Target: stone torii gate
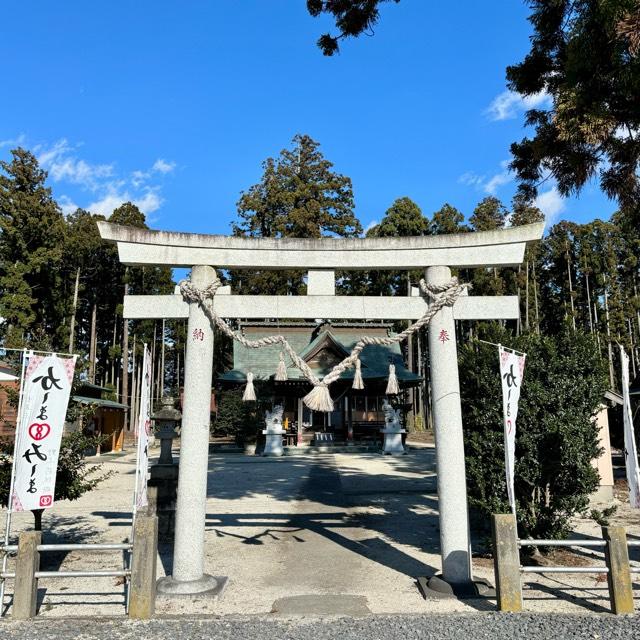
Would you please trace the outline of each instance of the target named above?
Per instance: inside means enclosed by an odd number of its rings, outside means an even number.
[[[98,222],[101,238],[117,244],[120,261],[127,265],[154,265],[191,268],[191,283],[202,290],[214,282],[216,269],[308,270],[307,296],[232,295],[228,287],[219,289],[212,302],[218,315],[224,318],[293,318],[414,320],[422,316],[428,306],[423,297],[335,296],[335,270],[402,270],[425,269],[427,285],[443,285],[451,279],[450,267],[466,268],[515,266],[523,262],[526,243],[542,238],[543,223],[487,232],[415,237],[348,239],[341,238],[299,239],[249,238],[146,230]],[[216,579],[204,573],[204,548],[210,407],[214,337],[213,327],[199,304],[185,302],[180,294],[155,296],[124,296],[124,317],[129,319],[188,318],[188,326],[173,575],[158,586],[163,593],[195,594],[217,589]],[[460,592],[472,587],[471,560],[463,437],[455,328],[455,320],[518,319],[519,305],[517,296],[462,296],[451,306],[444,306],[430,321],[428,332],[439,503],[442,579]]]

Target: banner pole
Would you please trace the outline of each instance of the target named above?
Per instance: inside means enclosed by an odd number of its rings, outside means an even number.
[[[11,477],[5,524],[5,529],[3,545],[2,574],[6,572],[8,553],[5,548],[9,545],[12,511],[12,503],[15,475],[15,460],[18,430],[20,424],[22,409],[22,402],[24,387],[24,381],[26,368],[27,352],[26,348],[22,350],[23,355],[22,360],[18,405],[16,417],[16,427],[14,435],[14,446]],[[5,585],[6,581],[4,577],[0,577],[0,617],[4,616],[4,603]]]
[[[135,417],[136,421],[134,431],[136,438],[136,467],[132,506],[132,520],[130,538],[132,546],[135,539],[135,525],[137,513],[138,491],[138,479],[141,463],[141,421],[140,417],[146,409],[144,399],[143,387],[146,383],[145,377],[147,372],[149,355],[147,343],[143,343],[143,359],[141,381],[139,393],[139,399],[138,416]],[[126,608],[129,609],[130,593],[130,584],[127,589],[126,598]],[[129,565],[131,558],[129,554]],[[143,424],[142,428],[146,428]]]
[[[475,341],[478,342],[501,348],[506,351],[507,351],[526,356],[525,352],[518,351],[518,350],[506,347],[505,346],[498,343],[495,343],[481,339],[477,338],[474,338]]]
[[[638,458],[629,393],[629,359],[622,345],[619,344],[621,365],[621,382],[623,401],[624,448],[625,452],[625,468],[629,492],[630,508],[640,508],[640,471],[638,465]]]

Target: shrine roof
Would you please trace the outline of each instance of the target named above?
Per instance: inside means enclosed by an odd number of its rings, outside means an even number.
[[[86,404],[95,405],[102,408],[113,409],[127,409],[129,405],[127,405],[111,400],[86,396],[73,395],[71,399],[81,404]]]
[[[248,339],[256,339],[278,334],[283,335],[295,351],[304,359],[310,361],[310,366],[317,376],[325,376],[335,363],[343,359],[352,349],[362,336],[383,337],[390,335],[389,326],[380,324],[364,327],[360,324],[350,325],[324,325],[320,327],[299,324],[277,328],[272,325],[257,324],[244,326],[244,333]],[[272,345],[256,349],[248,348],[234,341],[234,358],[233,369],[222,374],[219,379],[228,382],[244,382],[248,371],[253,372],[255,379],[264,380],[273,379],[278,364],[281,349],[279,345]],[[363,379],[384,379],[388,377],[389,364],[394,363],[399,380],[408,382],[420,381],[421,377],[405,368],[399,344],[395,343],[391,345],[372,345],[365,347],[360,356],[362,366],[361,371]],[[287,366],[288,381],[304,380],[302,373],[295,367]],[[354,368],[341,374],[342,379],[348,380],[353,378]],[[291,366],[290,359],[285,354],[285,362]]]

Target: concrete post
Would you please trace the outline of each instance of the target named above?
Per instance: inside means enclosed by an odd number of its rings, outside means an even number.
[[[35,617],[37,605],[37,591],[38,581],[34,575],[39,569],[39,553],[36,547],[41,544],[41,531],[29,531],[19,534],[18,552],[16,562],[14,594],[12,617],[16,620],[24,620]]]
[[[494,568],[496,587],[497,606],[499,611],[512,612],[522,612],[522,593],[519,552],[517,540],[516,518],[511,514],[493,514],[492,519],[492,524],[494,555]]]
[[[454,315],[452,307],[444,307],[434,315],[428,327],[430,373],[436,452],[439,519],[443,580],[453,586],[471,585],[471,561],[463,436]],[[450,280],[451,272],[448,267],[434,266],[426,269],[426,283],[433,285],[442,285]]]
[[[155,612],[156,584],[156,571],[158,536],[158,522],[157,517],[149,515],[138,513],[136,517],[134,528],[134,539],[131,571],[129,609],[128,613],[129,617],[137,619],[149,619],[153,617]]]
[[[626,534],[624,527],[618,526],[602,527],[603,538],[608,542],[605,549],[606,561],[609,572],[607,576],[612,610],[614,614],[634,614],[633,594]]]
[[[192,302],[189,307],[185,364],[184,392],[176,515],[173,575],[158,582],[158,592],[168,594],[185,595],[201,593],[216,589],[218,585],[216,579],[204,573],[204,546],[209,440],[210,412],[214,342],[214,334],[210,321],[198,303]],[[203,289],[212,284],[215,278],[215,271],[211,266],[200,265],[192,267],[191,282],[196,288]]]

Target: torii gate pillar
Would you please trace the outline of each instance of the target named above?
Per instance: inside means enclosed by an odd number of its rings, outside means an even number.
[[[214,344],[214,329],[205,313],[197,302],[191,302],[189,306],[185,366],[184,401],[182,420],[175,534],[173,575],[158,581],[158,591],[165,594],[184,595],[203,593],[215,590],[221,586],[218,580],[204,572],[204,544],[208,467],[210,413]],[[191,282],[202,291],[216,280],[216,272],[212,266],[197,265],[191,268]]]
[[[439,521],[443,580],[454,588],[458,587],[464,589],[471,585],[471,553],[468,517],[463,434],[454,314],[452,306],[445,306],[435,314],[428,326],[429,360],[436,453]],[[443,285],[451,279],[450,268],[443,266],[433,266],[426,269],[426,282],[431,285]]]

